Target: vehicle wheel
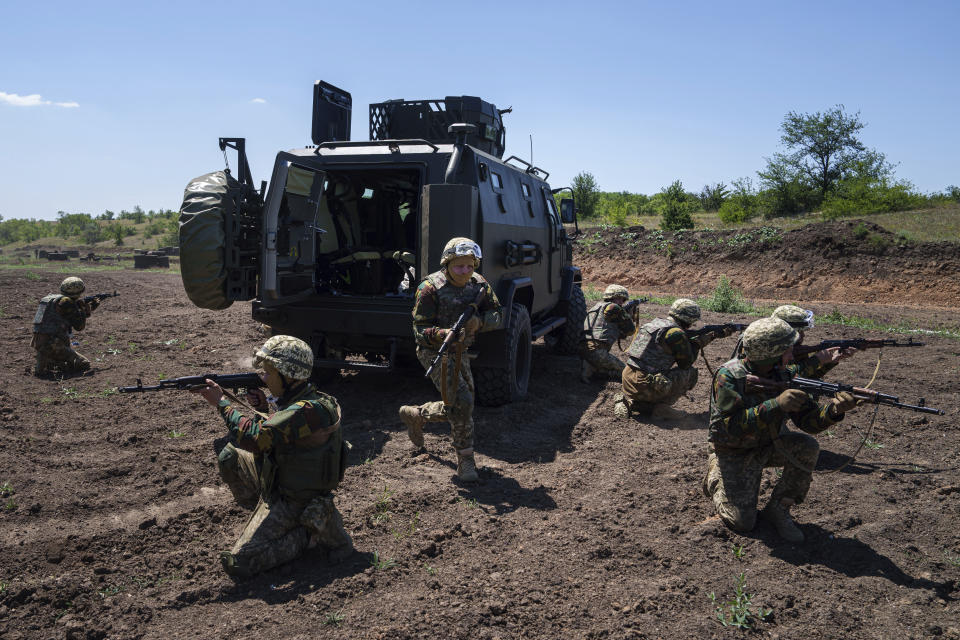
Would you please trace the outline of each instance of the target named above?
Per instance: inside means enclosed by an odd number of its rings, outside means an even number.
[[[511,317],[509,327],[506,331],[505,349],[507,366],[503,367],[472,367],[478,404],[485,406],[500,406],[525,397],[528,389],[532,355],[531,325],[527,307],[515,302],[511,309]]]
[[[565,355],[576,355],[583,333],[583,324],[587,314],[585,298],[582,289],[579,284],[575,284],[572,289],[566,316],[565,324],[550,334],[556,352]]]

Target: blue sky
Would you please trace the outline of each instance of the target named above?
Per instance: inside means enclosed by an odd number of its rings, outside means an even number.
[[[529,159],[532,134],[534,162],[550,172],[553,187],[564,186],[581,170],[593,172],[601,189],[654,193],[678,178],[693,192],[710,183],[752,176],[779,147],[779,126],[788,111],[815,112],[842,104],[866,123],[861,140],[899,164],[896,175],[928,193],[960,182],[960,108],[959,2],[590,2],[281,2],[0,2],[0,216],[55,219],[58,210],[99,214],[104,210],[178,208],[189,179],[224,166],[218,136],[246,137],[254,179],[269,179],[275,152],[309,144],[312,84],[320,78],[353,93],[353,139],[367,139],[367,104],[388,99],[476,95],[514,112],[506,116],[507,152]]]

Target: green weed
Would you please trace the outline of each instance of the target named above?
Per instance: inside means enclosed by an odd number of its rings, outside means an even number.
[[[387,570],[395,566],[395,562],[393,559],[385,558],[381,558],[378,550],[374,550],[372,558],[370,562],[371,566],[376,570],[380,571],[383,570]]]
[[[474,498],[465,499],[459,496],[456,501],[464,504],[469,508],[478,508],[479,504],[478,499]]]
[[[328,612],[325,616],[323,620],[323,624],[329,626],[339,626],[344,620],[343,610],[341,609],[335,612]]]
[[[738,560],[742,560],[745,555],[745,550],[743,546],[734,544],[732,549],[734,557]]]
[[[173,439],[180,438],[186,436],[186,432],[182,431],[174,430],[168,431],[167,437]]]
[[[5,481],[0,487],[0,497],[8,497],[15,494],[15,490],[9,481]]]
[[[716,607],[715,612],[716,617],[723,626],[730,626],[745,630],[751,629],[758,622],[762,622],[772,613],[772,609],[764,609],[758,605],[756,610],[752,609],[752,600],[755,594],[746,593],[746,583],[745,576],[742,572],[736,577],[734,595],[733,599],[719,603],[714,592],[709,593],[709,597]]]
[[[380,524],[389,521],[391,517],[390,511],[392,502],[391,497],[393,493],[385,483],[383,489],[374,505],[375,509],[374,515],[372,519],[375,524]]]
[[[884,448],[885,445],[870,439],[864,439],[863,443],[866,448],[873,449],[879,449]]]
[[[19,507],[13,498],[9,498],[6,503],[4,507],[6,511],[10,511],[10,512],[14,511]]]
[[[431,576],[436,576],[438,573],[437,569],[434,567],[425,563],[424,563],[423,567],[426,572]]]
[[[417,531],[419,523],[420,512],[418,510],[411,519],[407,527],[403,529],[394,529],[392,533],[395,539],[399,541],[406,537],[412,536]]]
[[[83,395],[78,390],[74,388],[62,387],[61,390],[64,395],[69,398],[74,399],[78,399]]]
[[[857,226],[853,231],[853,235],[858,239],[863,239],[870,235],[870,231],[862,221]]]
[[[960,567],[960,555],[952,555],[948,552],[944,550],[944,557],[946,562],[951,565],[955,567]]]
[[[0,595],[1,595],[6,592],[8,585],[8,583],[4,581],[0,581]]]
[[[112,585],[99,590],[97,591],[98,595],[103,599],[117,594],[124,591],[124,587],[119,585]]]

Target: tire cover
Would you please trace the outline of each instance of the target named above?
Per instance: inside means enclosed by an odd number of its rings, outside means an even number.
[[[224,224],[226,212],[235,206],[227,191],[235,192],[238,182],[223,171],[217,171],[193,179],[186,187],[179,217],[179,231],[181,275],[185,290],[190,300],[198,307],[214,310],[227,309],[233,302],[226,297],[226,283],[227,275],[224,252],[225,241]]]

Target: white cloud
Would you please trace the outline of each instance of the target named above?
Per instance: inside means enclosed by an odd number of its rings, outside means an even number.
[[[264,104],[268,101],[262,98],[255,98],[251,100],[252,103],[259,104]]]
[[[29,107],[50,105],[65,108],[76,108],[80,105],[76,102],[54,102],[47,100],[43,100],[39,94],[34,94],[23,96],[13,93],[10,94],[0,91],[0,103],[6,103],[15,106]]]

